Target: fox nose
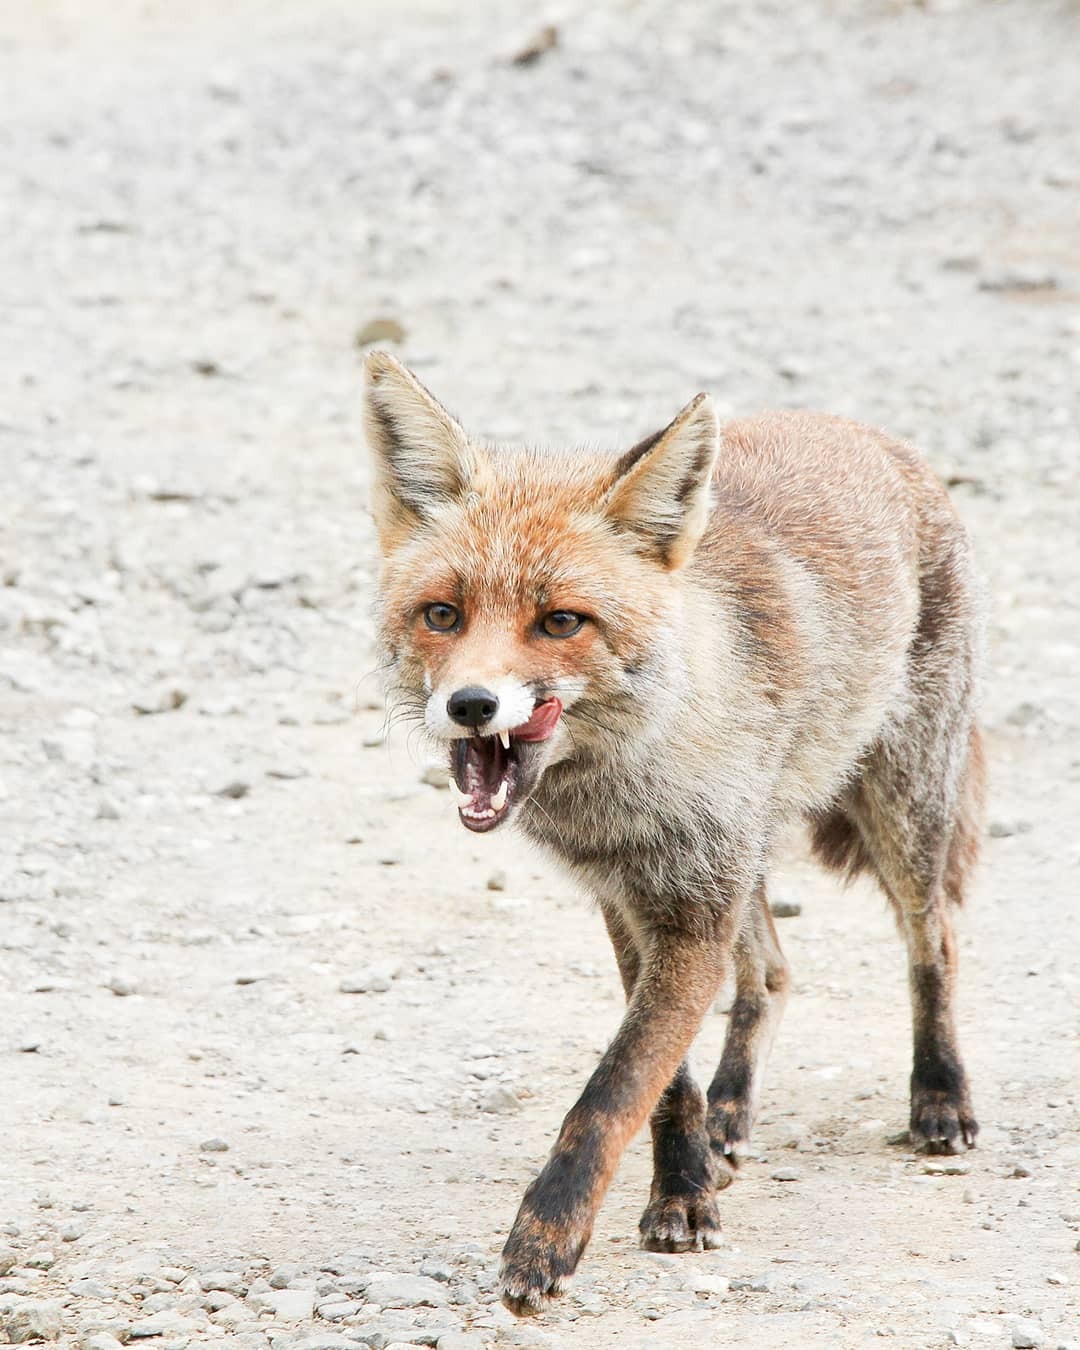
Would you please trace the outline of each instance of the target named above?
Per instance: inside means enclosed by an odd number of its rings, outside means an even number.
[[[498,699],[494,693],[482,687],[470,686],[457,691],[448,699],[447,708],[449,716],[458,724],[475,730],[494,716],[499,706]]]

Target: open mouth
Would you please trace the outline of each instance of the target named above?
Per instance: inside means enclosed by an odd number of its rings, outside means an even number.
[[[459,817],[464,825],[475,832],[484,832],[494,828],[506,818],[523,780],[523,767],[530,752],[527,747],[550,738],[562,712],[562,704],[556,697],[537,705],[527,722],[515,728],[490,735],[464,738],[454,741],[451,752],[451,789],[458,803]]]

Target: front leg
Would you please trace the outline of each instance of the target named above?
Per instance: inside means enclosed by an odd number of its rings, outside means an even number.
[[[694,930],[662,928],[647,933],[647,945],[623,1022],[582,1095],[567,1116],[547,1165],[527,1190],[503,1252],[501,1279],[503,1301],[517,1315],[539,1312],[546,1298],[560,1291],[573,1272],[590,1237],[597,1210],[627,1143],[644,1123],[682,1061],[723,978],[737,919],[728,907],[720,915],[698,916]]]

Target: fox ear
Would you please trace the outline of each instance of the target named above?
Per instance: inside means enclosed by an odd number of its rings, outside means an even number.
[[[689,560],[705,528],[709,501],[709,486],[719,446],[718,423],[710,398],[700,393],[666,428],[638,443],[617,461],[614,480],[603,500],[607,517],[640,537],[647,550],[669,570],[677,570]]]
[[[420,519],[430,519],[444,503],[464,493],[472,477],[474,466],[468,440],[461,426],[405,367],[387,353],[375,351],[365,358],[364,420],[366,436],[375,461],[373,512],[384,547],[392,535]]]

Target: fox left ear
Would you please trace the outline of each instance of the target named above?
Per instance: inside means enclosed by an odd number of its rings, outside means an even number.
[[[375,460],[373,513],[384,550],[399,535],[422,519],[430,519],[444,503],[465,493],[475,471],[474,458],[465,431],[413,374],[387,353],[375,351],[365,358],[364,416],[366,436]]]
[[[704,530],[708,513],[709,487],[719,447],[719,429],[713,405],[707,394],[699,394],[666,428],[636,445],[617,460],[614,479],[603,502],[607,516],[638,536],[649,551],[669,570],[679,569],[689,560]]]

